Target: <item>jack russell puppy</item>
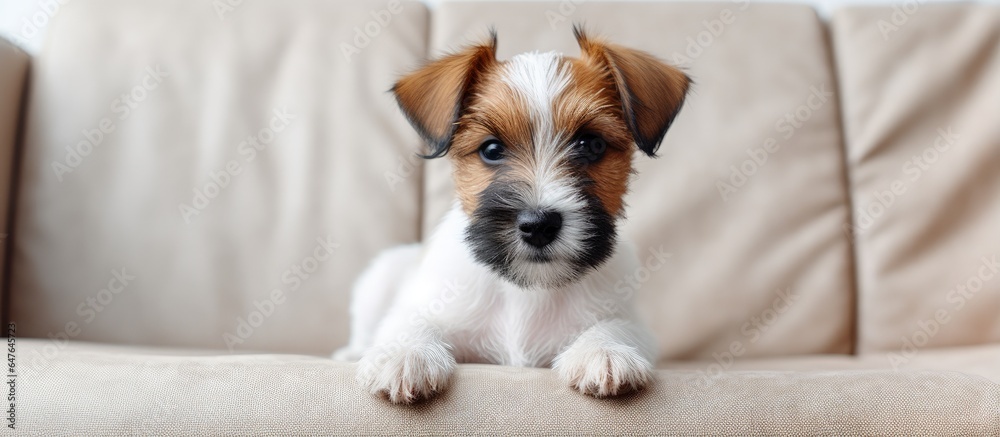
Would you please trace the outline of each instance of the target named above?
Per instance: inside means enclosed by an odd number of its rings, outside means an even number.
[[[496,59],[496,32],[486,42],[445,56],[401,78],[391,89],[401,109],[430,147],[426,158],[448,157],[453,165],[457,201],[427,242],[391,249],[379,255],[359,278],[352,293],[350,343],[333,355],[335,359],[358,362],[357,379],[368,391],[396,403],[409,404],[446,389],[458,362],[553,368],[572,389],[600,398],[638,390],[651,382],[655,348],[651,332],[639,320],[628,296],[616,292],[613,285],[640,266],[633,247],[617,239],[616,226],[623,216],[635,149],[652,157],[684,101],[691,80],[684,73],[646,53],[587,36],[580,27],[573,29],[582,54],[578,59],[555,53],[524,53],[503,61]]]

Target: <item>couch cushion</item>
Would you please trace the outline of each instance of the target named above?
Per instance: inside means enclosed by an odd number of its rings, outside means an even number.
[[[419,239],[419,169],[404,167],[399,173],[410,182],[394,184],[385,177],[417,150],[418,141],[386,92],[397,74],[423,59],[428,15],[421,3],[372,1],[343,3],[314,0],[247,2],[229,8],[229,2],[97,0],[66,4],[52,23],[46,46],[35,64],[17,216],[13,270],[13,316],[22,335],[178,346],[328,353],[346,341],[349,285],[374,254],[382,248]]]
[[[1000,432],[1000,386],[984,379],[952,372],[898,371],[777,372],[771,371],[731,372],[707,382],[696,372],[657,370],[654,385],[638,394],[601,400],[585,397],[564,386],[550,370],[478,365],[460,365],[450,388],[438,398],[412,407],[398,407],[372,397],[354,381],[355,365],[304,356],[272,355],[189,357],[138,355],[66,349],[43,361],[31,361],[49,341],[18,341],[17,430],[33,435],[140,434],[236,435],[269,432],[302,435],[393,435],[397,434],[464,435],[478,434],[742,435],[752,432],[763,435],[995,435]]]
[[[1000,384],[1000,344],[923,350],[916,354],[906,356],[889,353],[872,353],[855,356],[849,355],[817,355],[752,359],[730,359],[726,355],[710,361],[678,361],[662,362],[658,365],[663,368],[686,370],[694,370],[708,379],[727,371],[767,370],[772,371],[828,371],[851,370],[879,370],[906,371],[919,370],[942,371],[958,371],[966,374],[979,376]]]
[[[795,5],[742,4],[553,2],[444,2],[435,13],[432,47],[437,53],[483,36],[491,23],[498,29],[500,58],[530,50],[556,50],[574,56],[579,53],[570,28],[577,21],[621,44],[643,49],[685,68],[696,84],[666,137],[658,160],[635,157],[639,173],[633,182],[623,234],[637,244],[641,258],[657,268],[638,271],[630,278],[623,278],[622,288],[639,288],[639,303],[659,335],[664,358],[709,358],[735,347],[743,357],[789,354],[850,352],[853,303],[849,243],[840,226],[849,219],[835,86],[822,24],[810,7]],[[424,230],[429,231],[452,202],[452,184],[446,159],[428,162]],[[660,250],[671,254],[662,265],[650,252]]]
[[[836,12],[832,25],[843,95],[844,122],[856,223],[850,229],[857,246],[859,305],[859,350],[903,353],[912,349],[1000,342],[1000,233],[997,226],[1000,221],[1000,122],[1000,7],[972,4],[912,4],[905,7],[849,8]]]
[[[9,42],[0,38],[0,266],[6,266],[9,223],[13,178],[11,173],[14,169],[16,145],[19,127],[23,119],[22,113],[26,81],[30,60],[28,55]],[[8,302],[5,285],[2,291],[3,297],[0,301],[0,314],[7,314],[5,306]],[[4,267],[0,272],[0,284],[6,284]]]

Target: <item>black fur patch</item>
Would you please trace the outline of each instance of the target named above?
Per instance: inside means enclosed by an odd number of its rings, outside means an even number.
[[[519,277],[511,267],[517,262],[567,262],[572,268],[572,276],[564,279],[569,282],[580,279],[587,273],[603,264],[613,253],[616,242],[615,218],[608,214],[598,198],[586,191],[582,192],[587,204],[582,212],[589,226],[588,237],[582,242],[585,249],[570,259],[552,260],[545,247],[535,254],[529,255],[530,259],[516,259],[515,248],[520,237],[516,230],[517,213],[529,206],[520,199],[515,183],[498,178],[480,194],[478,206],[470,218],[470,223],[466,231],[465,238],[476,260],[485,265],[501,277],[521,287],[548,285],[535,283],[535,278]]]
[[[512,277],[511,266],[514,261],[514,246],[517,237],[514,231],[518,212],[526,206],[522,203],[516,200],[518,196],[512,183],[498,180],[491,183],[479,196],[478,206],[471,216],[465,237],[477,261],[485,265],[502,277],[521,286],[521,282]]]
[[[585,250],[572,262],[576,271],[585,272],[590,269],[599,267],[613,254],[617,239],[615,218],[608,214],[602,203],[595,195],[585,192],[584,196],[587,202],[584,212],[588,218],[590,227],[588,231],[588,236],[584,241]]]

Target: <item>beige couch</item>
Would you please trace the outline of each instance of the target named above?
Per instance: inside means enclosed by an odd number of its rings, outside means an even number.
[[[3,316],[15,328],[15,432],[26,435],[139,434],[645,434],[1000,435],[1000,136],[1000,8],[973,4],[907,3],[893,7],[843,8],[826,20],[804,5],[752,3],[445,3],[432,10],[413,2],[79,0],[65,4],[54,18],[44,49],[34,57],[0,46],[0,167],[5,237]],[[579,21],[623,44],[645,49],[685,68],[697,83],[656,160],[639,159],[623,233],[640,247],[647,266],[619,284],[632,290],[659,336],[662,364],[653,387],[626,397],[600,401],[573,393],[548,370],[461,364],[450,389],[439,398],[407,409],[368,396],[353,381],[353,366],[322,358],[347,340],[346,309],[351,281],[378,250],[425,237],[451,201],[447,162],[417,160],[418,140],[385,92],[395,77],[427,57],[482,35],[491,23],[498,29],[501,57],[528,50],[576,52],[570,28]]]

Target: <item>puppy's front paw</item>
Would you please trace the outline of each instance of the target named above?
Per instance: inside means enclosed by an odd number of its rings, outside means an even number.
[[[553,366],[563,380],[579,392],[596,397],[614,396],[638,390],[647,385],[652,380],[652,364],[633,347],[624,345],[596,345],[584,342],[573,345],[557,357]]]
[[[358,364],[357,381],[373,395],[384,397],[397,404],[409,404],[421,399],[427,398],[444,389],[447,385],[456,365],[454,357],[442,343],[429,343],[408,347],[375,347],[366,352]]]

